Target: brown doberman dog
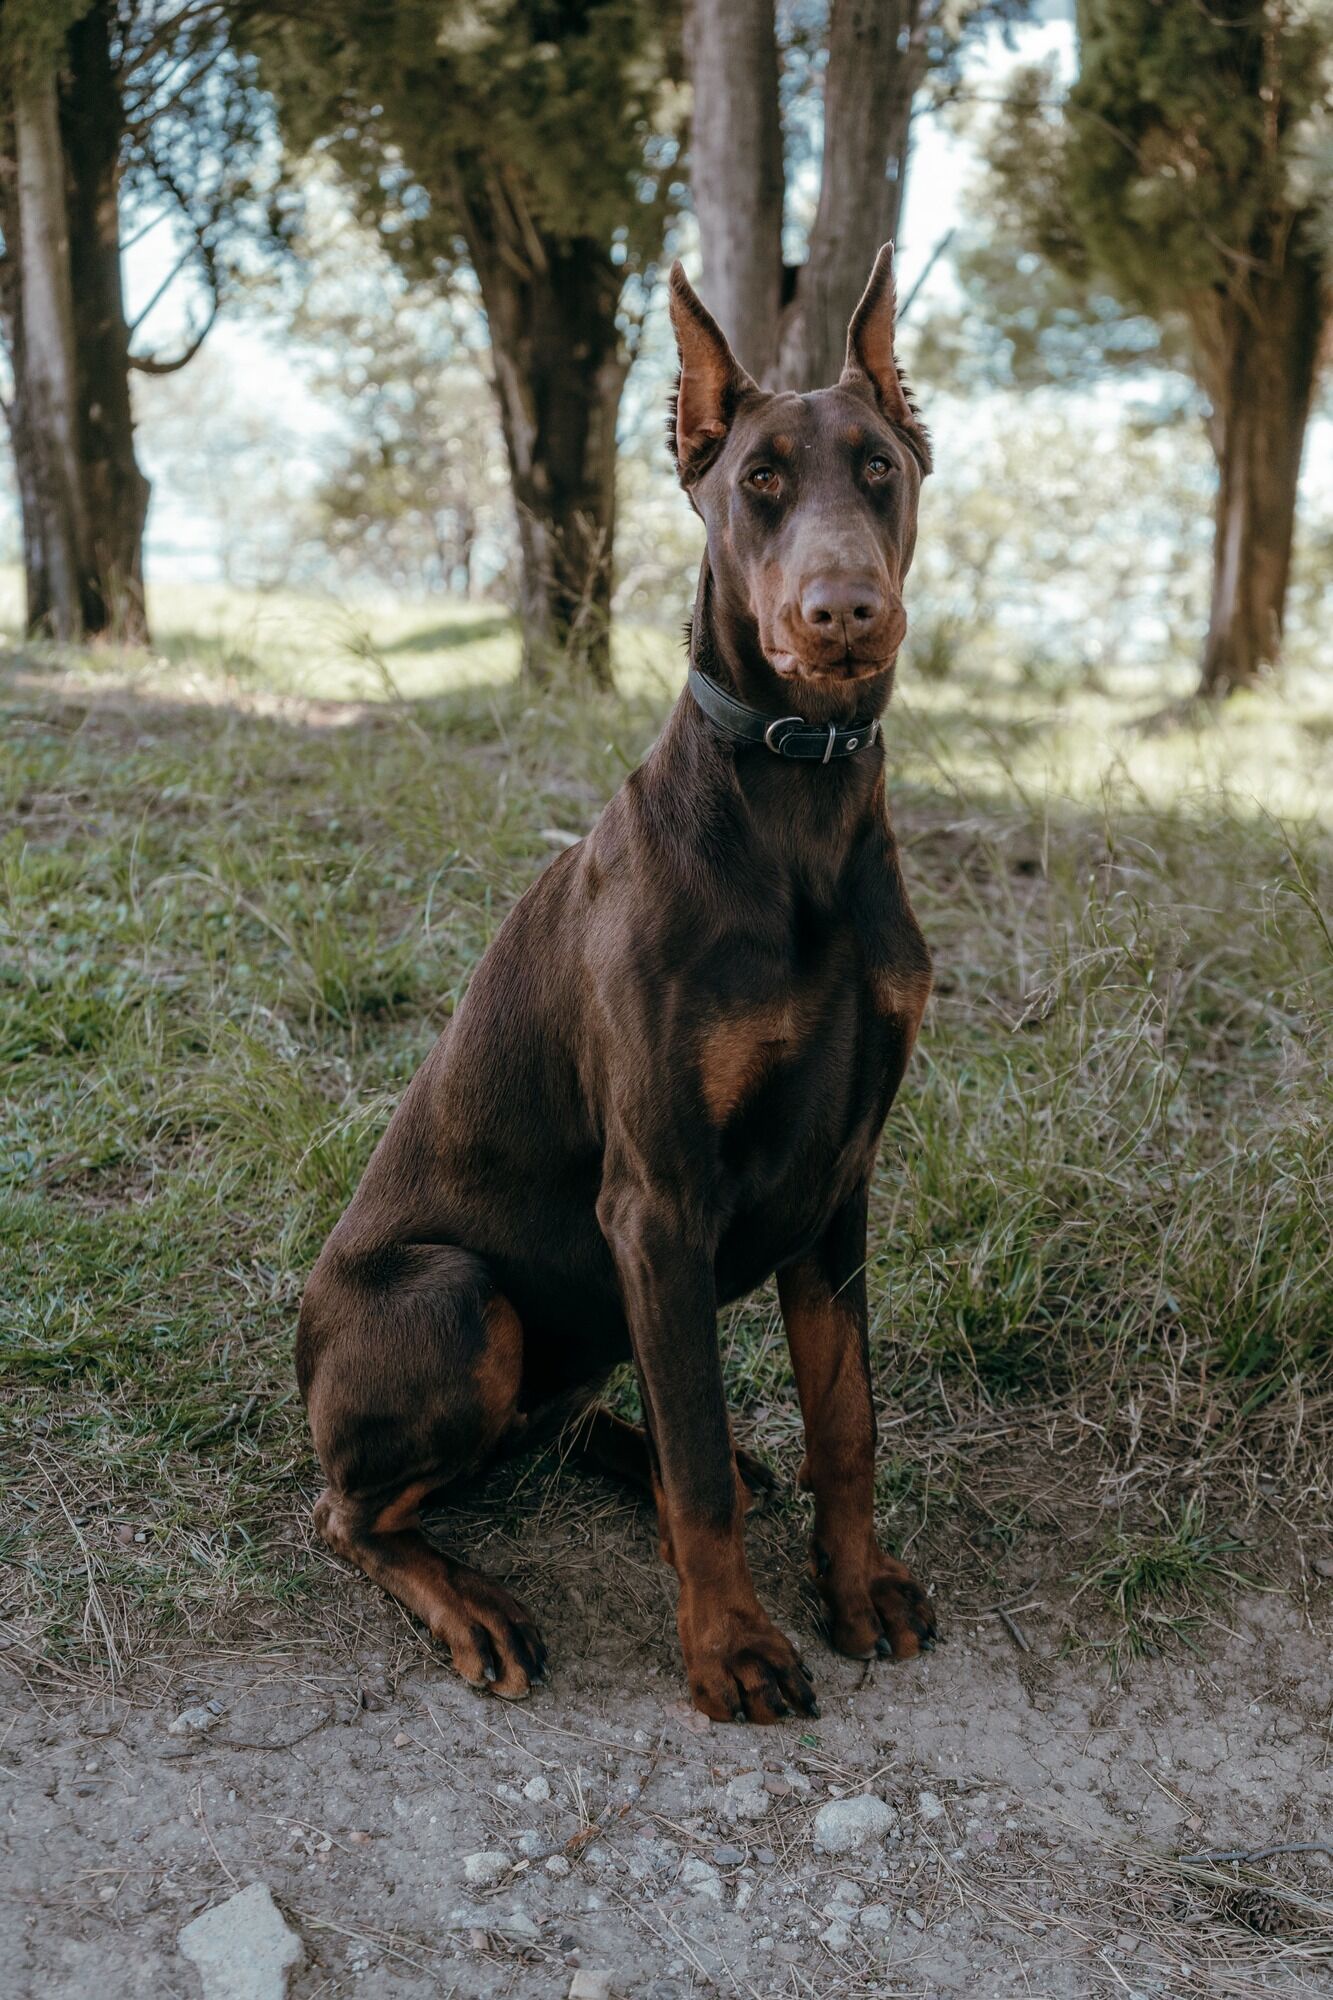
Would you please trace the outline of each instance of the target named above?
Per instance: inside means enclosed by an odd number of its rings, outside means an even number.
[[[763,1469],[734,1448],[724,1399],[715,1315],[775,1273],[806,1431],[801,1483],[814,1494],[813,1570],[835,1647],[854,1658],[914,1655],[934,1637],[931,1606],[909,1570],[879,1547],[874,1526],[875,1419],[866,1335],[867,1192],[881,1128],[910,1054],[931,985],[930,957],[908,902],[886,806],[879,718],[890,694],[929,441],[895,364],[892,256],[883,250],[849,329],[846,367],[836,387],[808,394],[762,392],[744,372],[677,264],[669,292],[681,368],[669,431],[681,482],[708,531],[690,637],[690,680],[653,751],[615,795],[586,839],[554,861],[520,900],[489,947],[452,1022],[416,1074],[311,1277],[301,1309],[296,1364],[327,1486],[314,1511],[323,1538],[422,1619],[469,1683],[517,1698],[544,1669],[545,1649],[530,1614],[503,1588],[435,1548],[418,1526],[422,1504],[512,1444],[576,1420],[573,1437],[595,1460],[652,1490],[664,1557],[679,1573],[679,1631],[693,1700],[709,1717],[767,1722],[816,1709],[808,1670],[757,1601],[744,1550],[742,1513]],[[647,1422],[637,1430],[594,1403],[607,1372],[632,1355]]]

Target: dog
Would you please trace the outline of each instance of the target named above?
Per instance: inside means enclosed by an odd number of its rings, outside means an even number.
[[[297,1373],[327,1485],[314,1510],[319,1534],[424,1622],[466,1682],[503,1698],[525,1697],[547,1658],[534,1618],[506,1589],[435,1547],[418,1525],[427,1499],[475,1474],[496,1454],[569,1425],[582,1452],[653,1493],[664,1559],[677,1570],[679,1635],[692,1700],[709,1718],[765,1723],[818,1712],[810,1671],[756,1599],[741,1526],[751,1490],[772,1476],[734,1446],[724,1399],[716,1313],[775,1275],[805,1427],[801,1485],[814,1496],[812,1570],[834,1648],[855,1659],[915,1656],[935,1635],[927,1593],[875,1537],[875,1419],[867,1341],[867,1195],[880,1132],[909,1058],[931,987],[931,957],[910,906],[886,805],[881,725],[906,624],[902,598],[931,444],[895,361],[892,249],[886,245],[851,321],[841,380],[815,394],[767,393],[750,379],[676,263],[669,298],[681,366],[668,429],[681,485],[706,528],[684,689],[660,738],[584,839],[549,865],[499,928],[450,1024],[416,1073],[311,1276],[299,1314]],[[632,1356],[642,1396],[641,1430],[596,1404],[607,1372]]]

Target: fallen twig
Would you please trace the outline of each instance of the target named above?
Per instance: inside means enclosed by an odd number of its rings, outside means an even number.
[[[1333,1846],[1324,1841],[1277,1844],[1255,1849],[1220,1851],[1204,1851],[1179,1857],[1180,1861],[1190,1864],[1227,1863],[1251,1864],[1274,1856],[1287,1854],[1316,1853],[1333,1856]]]

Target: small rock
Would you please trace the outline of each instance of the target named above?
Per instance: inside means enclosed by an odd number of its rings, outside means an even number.
[[[844,1907],[859,1908],[864,1901],[864,1892],[859,1885],[851,1881],[844,1880],[838,1882],[833,1889],[832,1896],[833,1903]]]
[[[719,1867],[732,1867],[741,1865],[745,1859],[745,1851],[733,1845],[723,1844],[713,1850],[712,1861]]]
[[[909,1907],[905,1912],[906,1921],[919,1931],[924,1931],[926,1927],[926,1921],[922,1914],[914,1908]]]
[[[770,1799],[764,1788],[763,1774],[758,1771],[741,1774],[727,1785],[724,1800],[724,1810],[730,1818],[741,1820],[755,1820],[764,1816],[769,1809]]]
[[[1333,1579],[1333,1557],[1327,1556],[1314,1558],[1313,1567],[1319,1576],[1326,1579]]]
[[[565,1856],[560,1854],[552,1854],[547,1859],[545,1865],[547,1872],[553,1876],[559,1878],[567,1877],[571,1872],[571,1864]]]
[[[568,1991],[568,2000],[611,2000],[612,1988],[610,1971],[597,1968],[582,1968],[575,1972]]]
[[[521,1855],[530,1860],[542,1858],[549,1852],[552,1844],[548,1837],[537,1829],[525,1829],[518,1835],[516,1844]]]
[[[829,1924],[825,1930],[820,1933],[820,1941],[832,1950],[838,1951],[846,1948],[850,1942],[850,1934],[842,1923],[836,1921]]]
[[[510,1872],[510,1864],[507,1856],[501,1852],[491,1850],[476,1852],[465,1857],[463,1863],[464,1878],[471,1886],[484,1888],[494,1886],[507,1877]]]
[[[827,1803],[815,1815],[813,1835],[816,1851],[835,1854],[854,1851],[874,1841],[886,1839],[896,1824],[896,1814],[884,1801],[869,1793]]]
[[[705,1896],[718,1903],[724,1901],[724,1891],[721,1877],[713,1866],[698,1856],[690,1856],[682,1865],[680,1880],[690,1893]]]
[[[180,1736],[207,1733],[216,1727],[221,1715],[220,1704],[210,1703],[206,1705],[192,1706],[182,1711],[168,1726],[169,1733]]]
[[[858,1921],[864,1929],[874,1932],[885,1932],[892,1927],[892,1913],[887,1906],[880,1904],[868,1904],[860,1911]]]
[[[540,1935],[537,1923],[521,1908],[515,1908],[504,1917],[488,1919],[488,1927],[498,1933],[524,1943],[536,1942]]]
[[[393,1747],[401,1749],[406,1747],[410,1744],[411,1738],[405,1733],[400,1731],[395,1734],[393,1741]]]
[[[920,1818],[929,1821],[936,1821],[943,1816],[945,1809],[939,1797],[931,1791],[925,1789],[919,1793],[917,1800],[917,1808]]]
[[[652,1980],[644,1990],[643,2000],[686,2000],[686,1990],[676,1979],[662,1977]]]
[[[765,1845],[754,1850],[754,1859],[760,1866],[771,1867],[776,1861],[775,1851]]]
[[[528,1801],[541,1803],[549,1801],[551,1794],[551,1787],[549,1782],[544,1776],[538,1775],[529,1780],[523,1787],[523,1795]]]
[[[199,1969],[205,2000],[285,2000],[288,1973],[304,1961],[304,1948],[298,1935],[288,1926],[265,1883],[254,1883],[195,1919],[179,1932],[178,1943],[183,1956]]]

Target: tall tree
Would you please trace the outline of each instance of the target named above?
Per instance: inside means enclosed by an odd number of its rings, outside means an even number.
[[[1225,8],[1160,6],[1156,0],[1078,0],[1079,75],[1064,104],[1051,105],[1050,78],[1030,74],[1018,82],[991,151],[1001,193],[1030,244],[1074,277],[1098,282],[1163,325],[1203,393],[1218,476],[1210,614],[1199,691],[1218,696],[1258,680],[1280,654],[1304,438],[1330,317],[1329,126],[1333,96],[1333,10],[1325,0],[1236,0]]]
[[[7,411],[15,453],[25,541],[30,551],[29,586],[37,592],[36,612],[59,638],[77,638],[98,611],[88,518],[82,479],[78,378],[65,165],[60,129],[58,71],[65,19],[12,5],[0,17],[7,82],[8,161],[4,181],[4,306],[16,383]]]
[[[144,641],[143,542],[149,491],[135,452],[130,376],[133,368],[159,373],[185,364],[200,343],[241,235],[253,232],[257,215],[251,171],[262,150],[262,105],[244,58],[230,45],[221,0],[61,0],[6,0],[0,20],[0,323],[13,381],[6,411],[21,500],[28,626],[68,641],[103,633]],[[202,328],[171,358],[133,352],[121,279],[122,213],[127,191],[131,216],[173,219],[184,247],[165,284],[193,265],[211,302]]]
[[[290,144],[330,153],[342,169],[360,208],[409,275],[447,285],[464,265],[474,271],[489,328],[495,389],[517,518],[525,666],[539,680],[572,658],[601,682],[609,679],[609,621],[614,528],[616,420],[647,274],[661,247],[666,215],[679,192],[673,180],[679,107],[669,80],[673,11],[645,0],[496,0],[484,9],[456,0],[360,0],[336,7],[309,0],[293,10],[267,68]]]
[[[767,386],[809,389],[833,380],[841,366],[846,329],[879,246],[896,236],[904,192],[913,104],[929,69],[950,69],[967,34],[1025,12],[1024,0],[828,0],[827,8],[784,7],[789,38],[817,43],[822,59],[822,123],[819,199],[802,264],[785,264],[786,186],[777,0],[689,0],[685,42],[692,91],[691,182],[709,301],[748,371]]]

